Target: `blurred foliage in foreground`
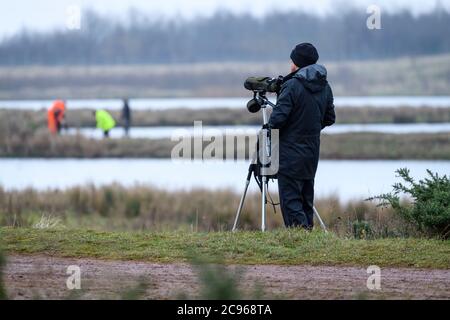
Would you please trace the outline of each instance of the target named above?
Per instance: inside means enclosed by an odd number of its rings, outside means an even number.
[[[0,300],[4,300],[7,299],[6,288],[4,287],[3,274],[3,268],[5,267],[6,261],[2,251],[0,249]]]

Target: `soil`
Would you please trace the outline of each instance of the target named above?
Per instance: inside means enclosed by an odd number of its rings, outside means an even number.
[[[4,271],[4,282],[10,299],[121,299],[125,298],[160,299],[197,298],[201,297],[203,287],[198,279],[198,269],[187,264],[180,263],[172,264],[164,264],[130,261],[108,261],[92,259],[59,258],[40,255],[25,256],[19,255],[8,256],[7,266]],[[450,299],[450,270],[415,269],[409,268],[381,268],[381,290],[368,290],[367,285],[368,274],[365,267],[253,265],[250,266],[227,266],[227,272],[236,272],[242,276],[239,287],[245,298],[310,299]],[[81,271],[81,290],[68,290],[66,283],[68,277],[67,268],[73,265],[79,266]],[[142,294],[136,294],[139,290],[143,285]]]

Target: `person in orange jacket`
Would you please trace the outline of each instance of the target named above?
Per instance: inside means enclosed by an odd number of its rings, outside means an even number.
[[[48,120],[48,127],[49,131],[53,134],[59,134],[61,130],[65,117],[65,110],[66,112],[65,102],[61,100],[56,100],[53,104],[51,108],[50,107],[47,114]]]

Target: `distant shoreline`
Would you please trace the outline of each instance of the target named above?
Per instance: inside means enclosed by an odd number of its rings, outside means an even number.
[[[132,115],[132,127],[147,127],[192,126],[195,121],[202,121],[202,125],[214,126],[227,125],[237,126],[242,125],[261,125],[261,117],[260,113],[250,114],[245,107],[239,108],[210,108],[200,109],[178,108],[163,110],[133,110]],[[450,104],[449,107],[400,107],[395,108],[373,107],[342,107],[336,108],[337,116],[337,123],[342,124],[406,124],[429,123],[450,123]],[[41,110],[0,109],[0,119],[5,119],[4,123],[0,121],[0,126],[10,126],[10,122],[26,127],[30,133],[40,128],[47,128],[47,114]],[[65,117],[70,128],[95,128],[95,123],[91,113],[94,108],[73,109],[69,107]],[[121,111],[107,108],[120,125]],[[9,134],[14,134],[13,129]]]
[[[0,158],[74,158],[85,159],[108,158],[170,158],[173,149],[179,142],[168,139],[111,139],[103,140],[89,139],[80,135],[55,137],[50,135],[44,130],[40,130],[38,133],[23,140],[14,137],[7,139],[0,146]],[[348,134],[322,135],[321,158],[333,160],[370,160],[377,159],[396,160],[400,159],[417,160],[450,160],[450,133],[419,134],[347,133]],[[246,140],[246,144],[238,143],[234,145],[233,152],[238,159],[249,159],[253,149]],[[225,143],[222,149],[216,151],[226,155]],[[203,150],[210,144],[203,142]]]
[[[246,78],[253,75],[268,76],[277,76],[288,72],[288,62],[225,62],[221,63],[206,63],[149,65],[59,66],[20,66],[0,67],[0,99],[45,99],[66,98],[89,99],[104,99],[129,97],[138,98],[165,97],[250,97],[250,93],[243,88],[243,83]],[[335,96],[393,96],[407,96],[412,94],[416,96],[448,95],[450,91],[450,82],[447,76],[450,72],[450,53],[426,56],[397,58],[381,60],[349,61],[325,63]]]

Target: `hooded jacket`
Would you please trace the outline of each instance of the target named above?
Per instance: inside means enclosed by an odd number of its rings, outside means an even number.
[[[58,133],[65,116],[65,105],[64,101],[59,100],[54,102],[53,106],[47,111],[48,124],[48,128],[50,132],[54,134]]]
[[[108,112],[104,110],[97,110],[95,114],[97,128],[98,128],[104,131],[108,131],[112,129],[116,126],[116,123],[114,119],[109,112]]]
[[[309,180],[315,178],[319,159],[320,145],[320,134],[322,129],[335,123],[335,115],[333,94],[327,80],[327,71],[323,65],[313,64],[299,70],[287,76],[282,86],[278,97],[277,104],[272,113],[269,122],[271,128],[280,130],[279,135],[280,139],[279,174],[289,175],[291,178]]]

